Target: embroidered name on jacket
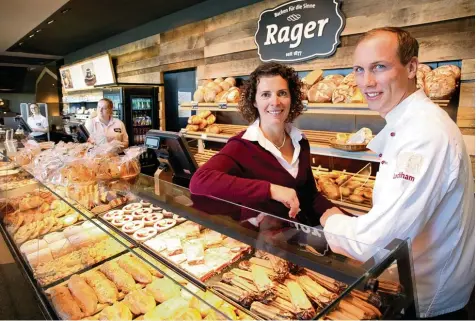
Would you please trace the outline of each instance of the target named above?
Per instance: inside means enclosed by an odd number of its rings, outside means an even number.
[[[413,182],[415,179],[414,177],[406,174],[402,172],[401,172],[397,174],[394,174],[393,179],[396,179],[401,178],[406,180],[411,181]]]

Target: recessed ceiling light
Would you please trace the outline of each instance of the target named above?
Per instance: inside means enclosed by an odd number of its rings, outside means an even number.
[[[37,31],[36,29],[36,33],[38,33],[42,31],[42,29],[38,29]]]
[[[52,24],[55,20],[51,20],[47,22],[48,25]]]
[[[21,42],[17,44],[20,46],[22,46],[23,42]]]
[[[64,14],[70,11],[70,9],[68,8],[63,10],[62,9],[61,13]]]
[[[34,34],[31,34],[29,37],[29,38],[33,38],[34,36]]]

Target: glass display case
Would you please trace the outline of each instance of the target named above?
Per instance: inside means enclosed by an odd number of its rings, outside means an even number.
[[[4,158],[0,170],[8,179],[2,180],[0,229],[13,254],[24,270],[49,317],[67,319],[91,318],[154,319],[241,319],[399,319],[403,310],[407,317],[415,315],[416,306],[409,240],[395,240],[383,248],[362,244],[324,233],[322,228],[303,225],[298,222],[217,199],[191,195],[188,189],[156,178],[140,174],[125,180],[107,181],[73,190],[48,181],[39,182],[25,169]],[[353,259],[342,255],[342,243],[359,249],[361,256]],[[257,217],[256,221],[244,221],[241,217]]]

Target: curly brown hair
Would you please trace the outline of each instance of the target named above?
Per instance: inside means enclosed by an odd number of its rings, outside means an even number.
[[[251,74],[249,78],[242,87],[242,92],[238,108],[243,118],[252,124],[259,116],[258,110],[254,105],[256,98],[257,88],[260,77],[280,76],[287,81],[291,97],[291,105],[289,114],[286,120],[287,123],[291,123],[302,113],[303,109],[301,88],[302,84],[297,73],[293,68],[274,62],[270,62],[259,65]]]

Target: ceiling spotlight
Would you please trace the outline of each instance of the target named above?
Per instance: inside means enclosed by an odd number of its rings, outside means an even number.
[[[29,37],[29,38],[33,38],[34,36],[34,34],[31,34]]]
[[[55,20],[51,20],[47,22],[48,25],[52,24]]]
[[[62,9],[61,13],[64,14],[70,11],[70,9],[68,8],[63,10]]]
[[[36,29],[36,33],[38,33],[42,31],[42,29],[38,29],[37,31]]]
[[[22,46],[23,44],[23,42],[18,43],[19,46]]]

